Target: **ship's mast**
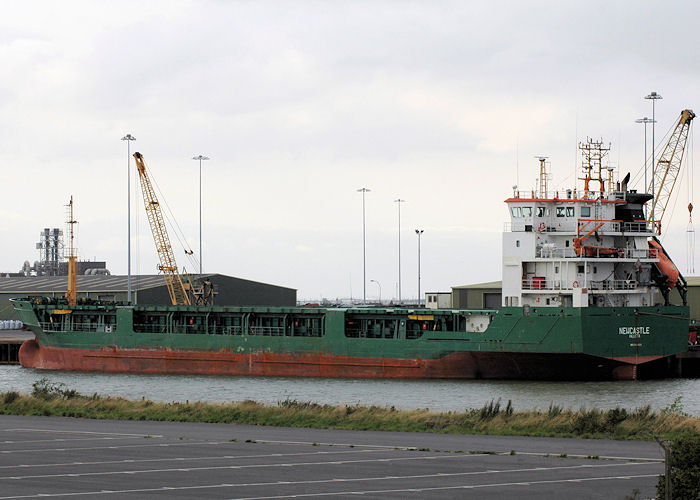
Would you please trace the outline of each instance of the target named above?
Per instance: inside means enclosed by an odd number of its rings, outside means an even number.
[[[71,306],[76,305],[77,301],[77,271],[76,266],[77,254],[77,250],[75,246],[75,234],[74,227],[77,222],[74,218],[73,198],[71,196],[67,209],[67,221],[69,236],[69,253],[67,257],[68,261],[68,282],[65,297]]]
[[[536,156],[540,163],[539,174],[539,198],[547,198],[548,188],[548,181],[549,175],[546,168],[546,161],[548,157],[542,156]]]
[[[602,140],[595,140],[588,138],[586,142],[579,143],[579,148],[582,153],[582,167],[585,176],[579,179],[584,181],[584,198],[589,198],[591,194],[590,185],[590,181],[598,182],[601,194],[605,192],[605,180],[603,176],[603,158],[606,157],[610,149],[610,145],[604,146]]]

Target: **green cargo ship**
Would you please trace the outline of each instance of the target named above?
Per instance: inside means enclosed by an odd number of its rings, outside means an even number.
[[[541,159],[539,190],[524,194],[516,191],[506,201],[511,219],[503,232],[502,308],[489,310],[436,310],[424,308],[288,308],[185,305],[179,306],[144,306],[116,303],[82,302],[71,305],[66,299],[46,298],[13,299],[21,320],[36,334],[36,339],[24,343],[20,350],[20,364],[30,368],[120,372],[334,377],[427,378],[630,379],[668,375],[668,358],[687,349],[690,310],[685,305],[686,283],[656,237],[660,232],[660,221],[645,217],[645,205],[653,196],[627,189],[628,177],[620,183],[604,180],[602,143],[590,141],[584,146],[585,189],[562,194],[548,191],[546,165]],[[669,294],[678,290],[685,306],[669,305]],[[591,190],[591,182],[599,182],[599,191]]]
[[[166,307],[92,303],[68,307],[62,299],[17,300],[13,301],[22,321],[36,333],[36,339],[24,343],[19,353],[22,366],[34,368],[118,372],[339,377],[418,378],[628,379],[664,375],[664,357],[686,350],[688,326],[687,307],[599,308],[505,307],[499,310],[474,310],[266,308],[172,306]]]

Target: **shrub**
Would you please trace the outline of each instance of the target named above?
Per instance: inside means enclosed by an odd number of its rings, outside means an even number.
[[[670,460],[671,472],[671,490],[673,498],[700,499],[700,433],[687,432],[671,440],[671,456]],[[665,498],[666,480],[665,474],[661,474],[657,486],[657,497],[661,499]]]
[[[600,414],[596,409],[589,410],[581,409],[575,416],[572,427],[575,434],[579,435],[586,434],[594,434],[604,430],[600,420]]]
[[[616,407],[616,408],[608,410],[605,415],[605,424],[611,432],[616,426],[622,422],[627,419],[628,415],[627,410],[623,408]]]
[[[36,398],[48,401],[49,400],[60,398],[65,399],[70,399],[81,395],[74,389],[67,389],[64,383],[54,383],[45,377],[31,384],[33,388],[32,392],[32,396]]]

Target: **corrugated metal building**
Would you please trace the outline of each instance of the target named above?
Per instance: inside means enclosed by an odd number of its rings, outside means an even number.
[[[233,305],[237,306],[250,305],[296,306],[296,290],[284,287],[237,278],[219,274],[208,274],[203,276],[212,281],[218,292],[215,301],[215,305]],[[15,297],[40,296],[61,296],[66,293],[67,277],[2,277],[0,281],[0,319],[17,319],[9,299]],[[77,275],[78,298],[86,297],[95,299],[106,300],[127,301],[128,276]],[[135,303],[152,305],[170,304],[170,298],[162,275],[132,276],[132,288]]]
[[[476,284],[452,287],[452,307],[462,309],[477,309],[481,308],[498,309],[501,307],[501,281],[494,281],[492,282],[480,283]]]
[[[501,307],[501,280],[491,282],[452,287],[452,306],[455,308],[491,308],[495,309]],[[700,320],[700,276],[691,276],[686,278],[688,285],[688,304],[690,307],[690,315],[691,319]],[[682,303],[679,293],[675,290],[671,290],[671,303],[678,305]],[[659,294],[658,301],[662,300]]]

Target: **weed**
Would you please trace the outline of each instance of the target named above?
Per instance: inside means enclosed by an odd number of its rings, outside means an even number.
[[[3,397],[3,403],[6,405],[10,405],[20,397],[19,393],[14,391],[10,391],[10,392],[5,393]]]
[[[18,395],[12,392],[0,394],[0,413],[133,420],[200,422],[358,430],[453,433],[458,434],[487,434],[594,438],[613,437],[617,439],[652,439],[651,428],[655,434],[670,439],[685,429],[700,433],[700,418],[683,414],[682,402],[677,400],[663,412],[655,413],[647,406],[630,411],[619,407],[610,410],[584,409],[576,411],[563,409],[552,402],[546,410],[515,411],[511,401],[502,406],[500,400],[494,399],[480,408],[438,413],[423,409],[403,410],[388,407],[352,405],[333,406],[288,399],[269,406],[251,400],[221,404],[212,404],[199,402],[179,403],[162,403],[141,399],[130,401],[122,398],[94,395],[86,397],[76,391],[44,379],[35,383],[32,395]]]
[[[653,414],[651,412],[651,408],[649,404],[644,406],[636,409],[632,412],[631,417],[638,420],[646,420],[650,418],[653,418]]]
[[[671,404],[663,408],[661,412],[665,414],[672,414],[686,417],[689,415],[685,411],[684,405],[682,401],[682,396],[677,396]]]
[[[553,418],[558,416],[562,413],[563,409],[559,406],[558,405],[554,405],[551,401],[547,413],[549,418]]]
[[[509,398],[505,411],[505,415],[509,417],[513,414],[513,407],[512,402]]]
[[[482,420],[488,420],[492,419],[500,413],[500,398],[495,402],[492,400],[487,404],[484,405],[479,412],[479,418]]]
[[[248,439],[244,442],[249,443],[255,443],[258,442],[252,439]]]
[[[567,458],[568,456],[568,454],[566,453],[561,453],[559,456],[559,458]]]
[[[229,442],[237,442],[237,439],[236,438],[233,438],[229,439]]]
[[[605,415],[605,423],[609,430],[611,430],[619,424],[628,418],[627,410],[617,407],[616,408],[608,410]]]
[[[581,409],[575,416],[573,424],[573,432],[578,435],[599,433],[605,430],[605,426],[602,424],[599,411],[594,409],[590,410]]]
[[[512,456],[512,455],[516,455],[516,451],[515,450],[511,450],[509,454]]]
[[[626,495],[624,498],[624,500],[638,500],[640,499],[640,495],[641,493],[639,489],[635,488],[633,490],[631,495]]]

